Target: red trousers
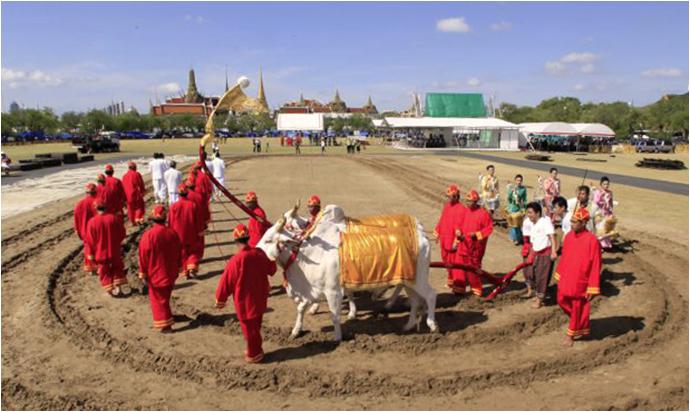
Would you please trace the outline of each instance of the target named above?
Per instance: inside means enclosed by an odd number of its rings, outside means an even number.
[[[149,284],[149,299],[152,311],[154,328],[161,329],[167,328],[174,324],[172,313],[170,306],[170,300],[174,285],[170,285],[165,287],[156,287]]]
[[[481,278],[473,272],[460,269],[453,269],[453,284],[452,288],[454,293],[465,293],[467,281],[469,282],[472,292],[477,296],[482,296],[483,288],[483,284]],[[455,262],[479,268],[481,268],[481,258],[477,257],[462,255],[455,255]]]
[[[127,202],[127,211],[130,222],[133,224],[140,222],[143,222],[144,218],[145,210],[145,206],[143,198],[137,198]]]
[[[121,257],[104,262],[99,263],[98,268],[98,274],[102,287],[109,293],[114,287],[128,283],[125,273],[124,264]]]
[[[557,302],[559,305],[570,318],[567,334],[572,337],[589,335],[590,331],[590,323],[589,319],[590,311],[590,302],[585,298],[563,296],[560,292],[557,295]]]
[[[261,326],[262,322],[262,316],[252,319],[240,320],[240,322],[244,337],[247,344],[247,348],[245,352],[245,360],[250,363],[258,363],[263,359],[264,355],[262,348]]]
[[[97,270],[97,265],[89,259],[88,255],[89,256],[92,254],[90,248],[87,244],[84,244],[83,248],[84,258],[84,264],[83,268],[84,272],[90,273],[96,270]]]
[[[189,244],[184,244],[182,248],[182,273],[189,271],[198,271],[201,258],[200,255],[200,250],[203,251],[203,247],[200,247],[199,241]]]

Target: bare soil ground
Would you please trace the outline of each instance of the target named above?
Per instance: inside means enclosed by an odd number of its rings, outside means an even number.
[[[324,311],[305,318],[306,333],[294,340],[287,339],[295,317],[294,305],[280,288],[281,274],[275,276],[263,329],[266,364],[246,365],[241,357],[245,344],[231,305],[222,311],[213,309],[215,287],[226,260],[233,251],[231,228],[245,217],[231,203],[213,203],[213,218],[199,280],[179,280],[173,295],[176,334],[161,335],[153,331],[147,298],[137,294],[121,299],[105,298],[96,278],[81,273],[81,244],[72,231],[72,210],[76,197],[2,220],[2,409],[569,409],[688,409],[688,198],[666,195],[667,211],[649,214],[651,204],[638,201],[658,196],[655,192],[623,188],[615,193],[620,204],[622,240],[615,252],[605,254],[601,297],[593,302],[592,337],[565,351],[560,345],[568,320],[553,303],[537,311],[519,297],[522,285],[516,284],[490,304],[475,298],[456,298],[444,288],[445,271],[433,269],[431,281],[439,294],[437,316],[442,333],[400,332],[407,315],[407,299],[401,298],[389,314],[382,311],[384,301],[371,301],[366,293],[358,297],[360,309],[357,319],[344,323],[344,342],[334,346],[329,316]],[[475,184],[483,164],[469,160],[451,161],[431,156],[302,156],[269,156],[230,159],[225,184],[237,195],[254,189],[271,219],[314,192],[326,203],[339,204],[351,216],[406,212],[420,218],[427,232],[433,230],[442,205],[444,187],[453,180],[465,189]],[[519,250],[508,240],[506,229],[498,225],[490,240],[484,267],[491,271],[505,272],[519,262]],[[129,228],[125,248],[130,282],[136,293],[141,286],[137,280],[136,248],[141,231]],[[516,171],[499,165],[497,173],[504,178]],[[573,192],[576,182],[564,179],[564,186]],[[525,175],[528,183],[537,177]]]

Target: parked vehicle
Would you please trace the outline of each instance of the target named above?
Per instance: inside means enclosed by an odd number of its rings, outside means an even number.
[[[95,136],[79,137],[72,139],[72,147],[76,149],[81,153],[120,152],[120,147],[119,134],[112,132],[102,132]]]
[[[674,145],[670,144],[666,144],[664,141],[660,140],[652,139],[640,141],[636,145],[636,152],[641,153],[672,153],[674,149]]]

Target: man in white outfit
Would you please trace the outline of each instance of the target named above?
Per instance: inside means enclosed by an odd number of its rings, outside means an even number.
[[[182,182],[182,173],[176,169],[176,161],[170,161],[170,167],[164,174],[164,180],[167,187],[168,195],[168,203],[170,207],[179,200],[179,195],[177,189]]]
[[[208,169],[212,171],[214,177],[220,184],[224,186],[225,166],[225,162],[221,157],[219,151],[215,151],[212,163],[213,167]],[[214,187],[214,197],[218,200],[220,197],[220,190],[216,187]]]
[[[149,164],[154,192],[155,201],[158,203],[162,203],[166,201],[167,187],[164,178],[164,174],[168,167],[168,162],[164,158],[162,153],[159,157],[154,154],[154,159]]]

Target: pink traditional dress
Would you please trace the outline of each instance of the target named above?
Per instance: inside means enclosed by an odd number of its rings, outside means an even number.
[[[593,200],[593,204],[595,205],[596,233],[601,245],[601,247],[606,249],[612,247],[612,238],[616,235],[615,228],[616,220],[613,214],[613,196],[612,191],[600,188],[594,189]]]
[[[543,199],[545,210],[547,210],[550,218],[552,211],[552,201],[560,195],[560,179],[549,177],[544,180],[543,183],[544,198]]]

